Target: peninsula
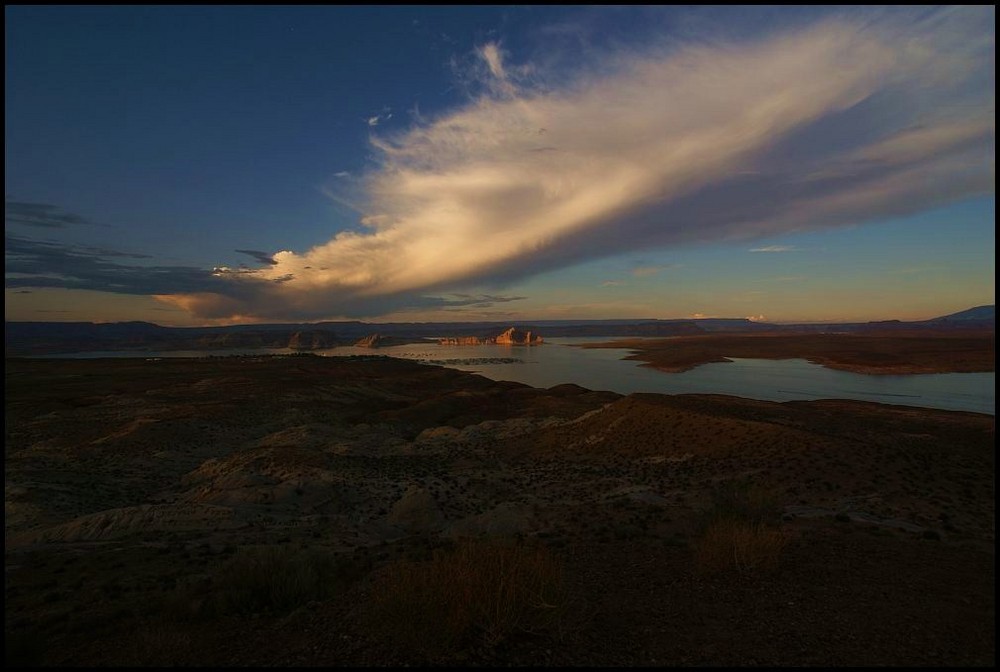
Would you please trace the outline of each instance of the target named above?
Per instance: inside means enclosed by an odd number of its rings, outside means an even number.
[[[642,365],[671,373],[684,372],[706,363],[731,361],[727,358],[788,359],[801,358],[829,368],[865,374],[885,375],[962,372],[990,372],[995,370],[995,334],[993,330],[927,331],[848,333],[806,333],[792,334],[774,332],[730,334],[720,333],[650,339],[622,339],[599,343],[580,344],[580,348],[617,348],[633,350],[625,359],[641,361]]]

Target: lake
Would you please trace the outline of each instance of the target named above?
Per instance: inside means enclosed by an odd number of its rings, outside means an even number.
[[[758,359],[734,359],[728,363],[710,363],[682,373],[665,373],[622,358],[633,352],[625,349],[586,349],[570,346],[574,344],[608,341],[606,337],[568,338],[550,338],[544,345],[532,347],[490,345],[468,346],[444,346],[433,343],[392,346],[374,349],[345,346],[314,352],[323,356],[385,355],[441,365],[477,373],[494,380],[508,380],[544,388],[564,383],[573,383],[592,390],[608,390],[622,394],[636,392],[725,394],[771,401],[807,400],[836,398],[975,412],[995,415],[995,372],[898,375],[867,375],[829,369],[801,359],[770,360]],[[76,353],[63,357],[182,357],[235,354],[290,353],[287,349],[247,349],[226,351],[182,351],[147,353],[131,351]]]

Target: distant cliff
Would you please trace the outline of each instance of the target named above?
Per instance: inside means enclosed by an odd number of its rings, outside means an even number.
[[[307,323],[253,324],[207,327],[167,327],[145,322],[94,323],[86,322],[5,322],[5,356],[25,356],[61,353],[128,350],[140,352],[266,348],[308,350],[354,344],[372,348],[433,341],[449,345],[504,344],[517,345],[535,345],[543,342],[535,330],[544,328],[547,338],[574,337],[663,337],[725,332],[734,333],[863,333],[892,331],[954,333],[961,331],[995,331],[994,305],[977,307],[929,320],[850,323],[771,324],[739,318],[728,319],[640,320],[546,320],[523,330],[494,322],[367,323],[355,321]],[[452,335],[441,339],[441,333]]]
[[[287,345],[288,348],[298,350],[308,350],[323,349],[333,347],[338,344],[335,335],[331,332],[318,330],[314,331],[296,331],[290,335]]]
[[[972,308],[956,313],[936,318],[928,321],[935,323],[979,323],[990,324],[995,323],[995,305],[986,305]]]
[[[488,344],[509,345],[539,345],[543,343],[543,338],[530,330],[526,331],[514,327],[510,327],[499,335],[490,337],[465,336],[459,337],[450,337],[438,339],[441,345],[455,345],[459,346]]]
[[[352,344],[356,347],[377,348],[418,343],[426,343],[430,340],[422,337],[414,337],[383,335],[379,333],[374,333],[360,339]]]
[[[291,327],[262,325],[243,325],[232,327],[192,328],[171,328],[143,322],[119,323],[17,323],[5,322],[5,355],[12,356],[98,351],[131,350],[141,352],[183,350],[200,350],[207,351],[233,349],[266,348],[289,348],[297,350],[312,350],[344,344],[333,331],[322,329],[304,329]]]

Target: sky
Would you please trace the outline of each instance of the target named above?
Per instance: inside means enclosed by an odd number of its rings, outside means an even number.
[[[358,319],[376,322],[727,317],[776,322],[826,322],[930,318],[995,302],[995,11],[994,7],[548,7],[6,6],[5,12],[5,319],[21,321],[146,321],[175,326]]]

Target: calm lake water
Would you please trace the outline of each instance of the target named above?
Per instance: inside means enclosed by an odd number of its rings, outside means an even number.
[[[477,373],[494,380],[509,380],[544,388],[564,383],[573,383],[594,390],[608,390],[623,394],[635,392],[725,394],[771,401],[807,400],[837,398],[995,414],[995,373],[960,373],[901,375],[866,375],[828,369],[801,359],[772,360],[754,359],[734,359],[729,363],[709,363],[683,373],[667,373],[639,366],[640,362],[623,360],[631,351],[623,349],[586,349],[570,346],[574,344],[608,341],[603,337],[591,338],[554,338],[537,347],[487,345],[475,346],[444,346],[431,343],[393,346],[373,350],[348,346],[316,351],[323,356],[385,355],[441,365]],[[247,349],[230,351],[114,352],[77,353],[66,357],[183,357],[232,354],[289,353],[287,349],[267,350]]]

